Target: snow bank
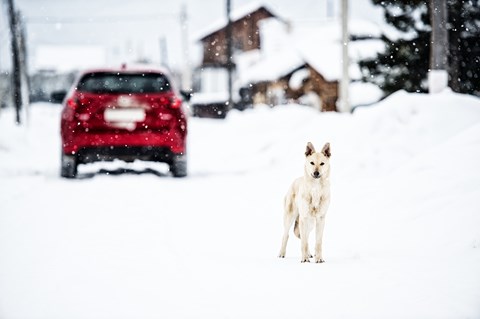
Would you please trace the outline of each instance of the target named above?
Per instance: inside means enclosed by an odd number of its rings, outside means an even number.
[[[59,179],[58,105],[32,106],[30,126],[25,130],[14,127],[12,111],[0,113],[0,317],[5,318],[207,318],[479,318],[480,282],[480,169],[480,99],[445,91],[437,96],[399,92],[374,106],[358,109],[354,114],[318,113],[310,108],[294,105],[230,112],[225,121],[191,118],[189,133],[190,177],[180,180],[169,177],[164,166],[138,162],[89,165],[80,168],[81,179],[72,181]],[[302,172],[304,147],[308,140],[319,148],[328,140],[332,146],[332,201],[326,224],[324,244],[325,264],[300,264],[299,240],[291,236],[285,260],[276,259],[282,234],[282,200],[290,182]]]
[[[383,91],[376,85],[371,83],[361,82],[351,82],[349,86],[349,95],[350,103],[353,107],[357,106],[366,105],[372,104],[378,102],[384,95]]]

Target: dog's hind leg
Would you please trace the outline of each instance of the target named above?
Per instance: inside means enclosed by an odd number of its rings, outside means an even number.
[[[280,258],[284,258],[286,253],[286,248],[289,237],[289,232],[291,227],[293,223],[297,217],[298,216],[291,211],[285,211],[284,218],[284,230],[280,252],[278,257]]]

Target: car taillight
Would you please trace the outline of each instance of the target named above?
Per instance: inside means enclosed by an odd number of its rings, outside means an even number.
[[[172,97],[170,101],[170,107],[173,109],[179,109],[182,105],[182,100],[176,97]]]
[[[66,102],[66,106],[71,109],[74,110],[77,108],[78,104],[77,99],[75,98],[69,98]]]
[[[88,107],[90,104],[91,100],[81,95],[80,96],[76,96],[69,98],[66,102],[67,107],[73,110],[77,110],[81,107]]]

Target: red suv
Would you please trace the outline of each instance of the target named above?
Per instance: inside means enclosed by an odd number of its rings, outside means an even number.
[[[163,69],[141,68],[132,68],[124,66],[117,69],[102,69],[90,70],[82,73],[65,99],[61,119],[62,154],[61,165],[61,177],[76,178],[78,164],[119,159],[129,162],[135,159],[164,162],[170,166],[171,173],[176,177],[183,177],[187,175],[186,143],[187,129],[187,119],[180,97],[173,87],[168,74]]]

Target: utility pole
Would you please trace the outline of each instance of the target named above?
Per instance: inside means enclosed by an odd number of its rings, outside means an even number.
[[[227,27],[226,28],[226,49],[227,61],[228,83],[228,96],[229,98],[228,103],[228,107],[230,110],[233,106],[233,81],[232,77],[233,67],[233,59],[232,54],[233,56],[232,43],[232,32],[231,9],[231,0],[226,0]]]
[[[334,17],[334,7],[333,0],[326,0],[326,18],[329,19],[333,19]]]
[[[348,0],[342,0],[341,20],[342,36],[342,77],[340,85],[340,111],[345,112],[350,112],[349,91],[349,85],[350,81],[349,72],[349,58],[348,51],[349,43],[348,20]]]
[[[430,70],[428,75],[429,93],[437,93],[443,91],[448,85],[448,74],[447,70],[448,66],[448,35],[446,27],[447,21],[447,7],[446,0],[430,0],[432,34],[431,32],[430,64]]]
[[[17,10],[17,26],[19,34],[19,55],[20,65],[21,97],[22,106],[24,110],[23,114],[24,118],[24,122],[28,125],[29,119],[29,100],[30,86],[28,74],[27,60],[27,56],[26,33],[25,24],[19,12]]]
[[[13,84],[12,92],[13,96],[12,97],[16,112],[16,117],[15,121],[17,125],[21,125],[21,118],[20,113],[22,105],[22,90],[21,67],[20,50],[19,46],[20,42],[20,37],[17,17],[14,5],[13,0],[6,0],[7,6],[7,10],[9,18],[9,23],[11,38],[12,62],[12,86]]]
[[[183,90],[187,91],[191,91],[192,87],[191,78],[191,70],[189,52],[188,29],[188,22],[187,9],[185,3],[183,3],[181,9],[180,17],[181,31],[183,58],[184,61],[183,66],[182,84]]]
[[[160,63],[163,67],[168,68],[168,57],[167,48],[167,44],[165,36],[161,36],[159,41],[160,49],[160,56],[161,60]]]

